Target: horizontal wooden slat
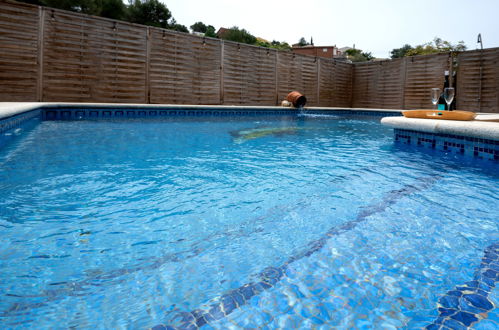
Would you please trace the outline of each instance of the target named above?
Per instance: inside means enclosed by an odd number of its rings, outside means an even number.
[[[38,98],[47,101],[116,102],[199,104],[276,105],[291,91],[298,90],[308,98],[307,106],[352,107],[398,109],[426,108],[431,106],[429,92],[432,87],[443,87],[444,71],[449,69],[449,54],[408,57],[401,59],[354,64],[214,39],[54,9],[18,3],[11,0],[2,0],[0,7],[0,101],[33,101]],[[459,53],[455,59],[457,96],[458,109],[499,113],[499,48]]]
[[[39,11],[37,7],[18,3],[0,1],[0,102],[11,101],[36,101],[37,75],[38,70],[37,53]]]

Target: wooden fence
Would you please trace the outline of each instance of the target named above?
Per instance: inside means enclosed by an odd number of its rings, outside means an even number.
[[[427,108],[431,106],[429,91],[432,87],[443,87],[444,71],[454,64],[457,69],[457,108],[488,112],[499,112],[499,49],[458,53],[453,59],[450,54],[411,57],[387,61],[353,64],[202,37],[161,29],[4,0],[0,0],[0,101],[40,101],[193,104],[258,105],[278,105],[292,89],[306,94],[309,106],[402,109]]]

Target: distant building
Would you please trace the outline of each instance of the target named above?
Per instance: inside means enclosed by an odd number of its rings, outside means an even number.
[[[314,56],[318,57],[331,58],[341,57],[343,55],[336,46],[316,46],[312,45],[300,46],[297,44],[292,45],[292,52],[299,54],[306,55]]]
[[[229,29],[221,27],[221,29],[220,27],[216,34],[218,38],[223,39],[224,39],[225,35],[229,32]]]

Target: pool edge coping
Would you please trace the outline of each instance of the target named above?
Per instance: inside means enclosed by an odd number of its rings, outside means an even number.
[[[387,126],[397,129],[428,133],[437,134],[447,134],[468,137],[478,138],[499,141],[499,122],[481,121],[460,121],[448,120],[428,119],[408,118],[400,116],[402,117],[385,117],[381,119],[381,124]]]
[[[148,104],[126,103],[82,103],[46,102],[0,102],[0,120],[4,119],[30,111],[35,110],[49,108],[79,108],[83,107],[90,108],[114,108],[137,109],[172,109],[176,110],[180,109],[193,110],[201,109],[238,110],[242,109],[261,110],[294,110],[298,112],[298,109],[292,107],[272,106],[259,106],[237,105],[191,105],[187,104],[183,105],[173,104]],[[305,107],[304,110],[339,111],[359,111],[400,113],[404,110],[390,109],[353,108],[341,107]]]

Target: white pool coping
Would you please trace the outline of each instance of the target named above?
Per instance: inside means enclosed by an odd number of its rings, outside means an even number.
[[[489,114],[491,115],[481,115],[482,120],[464,121],[428,119],[423,119],[400,117],[384,117],[381,121],[382,124],[393,128],[437,134],[449,134],[461,136],[480,138],[499,141],[499,122],[487,121],[499,119],[498,115]]]

